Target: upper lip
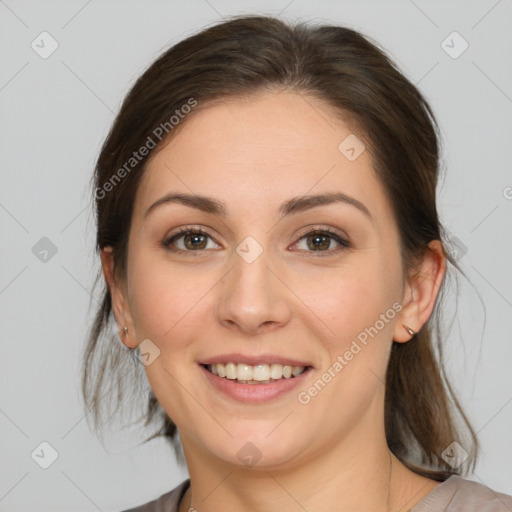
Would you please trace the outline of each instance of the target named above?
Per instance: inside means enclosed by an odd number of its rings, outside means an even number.
[[[229,354],[223,354],[211,357],[200,362],[200,364],[209,365],[220,363],[236,363],[245,364],[253,366],[260,364],[277,364],[293,366],[301,366],[303,367],[312,366],[310,363],[290,358],[275,354],[271,354],[249,355],[237,353],[233,353]]]

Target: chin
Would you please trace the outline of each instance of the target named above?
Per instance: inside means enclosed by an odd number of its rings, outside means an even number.
[[[299,463],[299,455],[302,460],[312,442],[307,442],[305,438],[295,439],[298,434],[297,430],[292,431],[284,429],[278,432],[280,427],[276,428],[276,422],[266,422],[265,428],[246,428],[240,428],[238,432],[229,429],[233,436],[226,442],[227,435],[222,440],[218,437],[214,439],[203,439],[203,447],[217,458],[228,464],[256,470],[262,470],[283,469]]]

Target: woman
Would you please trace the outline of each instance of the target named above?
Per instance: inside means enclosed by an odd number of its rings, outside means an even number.
[[[121,398],[129,381],[144,369],[150,387],[145,422],[159,421],[159,432],[183,450],[190,478],[169,493],[132,511],[290,510],[413,511],[512,510],[512,498],[459,476],[475,463],[478,445],[475,435],[443,375],[434,340],[447,263],[459,268],[443,243],[444,233],[435,208],[439,153],[436,122],[425,99],[376,46],[354,30],[335,26],[289,25],[272,17],[246,16],[225,21],[185,40],[168,50],[142,75],[128,95],[99,156],[95,177],[97,240],[106,287],[85,354],[83,384],[85,402],[99,425],[101,396],[113,396],[111,378]],[[124,347],[108,336],[112,314]]]

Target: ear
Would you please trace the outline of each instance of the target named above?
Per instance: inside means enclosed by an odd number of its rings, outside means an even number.
[[[116,277],[114,257],[112,247],[108,246],[102,249],[100,254],[103,274],[111,295],[112,306],[118,329],[119,336],[124,345],[130,348],[136,348],[137,343],[132,315],[127,298],[125,282]]]
[[[403,326],[405,324],[417,333],[429,319],[431,315],[446,272],[446,259],[442,243],[438,240],[433,240],[428,244],[417,272],[407,280],[402,299],[402,309],[398,316],[393,339],[397,342],[402,343],[411,340],[411,336]]]

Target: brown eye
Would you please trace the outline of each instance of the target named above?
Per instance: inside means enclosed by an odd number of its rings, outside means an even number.
[[[315,234],[313,235],[309,235],[305,238],[307,238],[307,244],[309,249],[314,250],[325,250],[329,249],[330,244],[332,240],[332,238],[326,235],[322,234]]]
[[[207,239],[205,235],[195,233],[193,234],[187,234],[183,236],[185,246],[191,250],[204,249],[207,244]]]
[[[295,245],[296,245],[298,249],[308,252],[327,253],[332,253],[342,249],[351,247],[350,243],[337,234],[328,230],[315,230],[303,235]]]
[[[176,234],[164,240],[163,244],[165,248],[171,251],[184,252],[201,251],[207,249],[218,248],[218,244],[216,244],[208,233],[198,229],[184,229]]]

